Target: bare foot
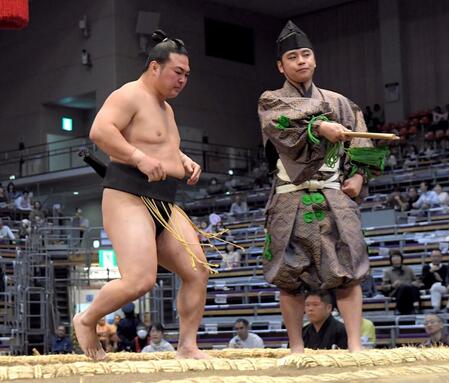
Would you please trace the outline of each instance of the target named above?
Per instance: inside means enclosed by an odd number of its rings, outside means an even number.
[[[194,348],[189,348],[179,347],[176,354],[176,359],[208,359],[211,357],[210,356],[196,347]]]
[[[73,323],[76,336],[79,344],[82,350],[85,354],[88,357],[95,360],[104,360],[107,356],[100,343],[97,337],[96,332],[96,328],[83,323],[82,314],[76,314],[73,319]]]
[[[294,346],[290,347],[290,350],[291,354],[304,353],[304,346],[302,345],[297,345],[299,346]]]

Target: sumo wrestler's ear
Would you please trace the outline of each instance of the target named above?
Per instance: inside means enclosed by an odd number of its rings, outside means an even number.
[[[280,73],[283,74],[284,74],[284,72],[283,65],[281,60],[277,60],[277,67]]]

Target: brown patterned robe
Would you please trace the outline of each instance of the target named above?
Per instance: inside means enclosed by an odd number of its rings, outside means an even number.
[[[326,197],[322,204],[305,205],[301,199],[309,192],[305,190],[277,194],[274,187],[284,183],[275,175],[273,191],[268,202],[266,228],[271,237],[270,249],[272,256],[271,260],[264,259],[264,272],[266,280],[289,292],[296,293],[301,292],[305,289],[318,288],[327,289],[349,286],[360,282],[369,271],[368,255],[361,228],[360,214],[357,203],[340,190],[328,189],[319,190]],[[309,91],[309,95],[305,96],[295,87],[286,81],[281,89],[264,92],[260,97],[258,110],[262,131],[264,146],[273,145],[292,183],[298,185],[310,179],[327,179],[329,175],[319,171],[324,162],[326,150],[324,138],[320,138],[320,144],[312,144],[307,137],[307,124],[312,116],[324,113],[332,121],[337,122],[354,131],[367,131],[362,113],[356,105],[343,96],[331,91],[320,89],[313,85]],[[303,213],[319,211],[324,211],[324,219],[306,223]],[[343,157],[341,161],[341,182],[346,178],[350,167],[349,161]],[[283,130],[276,128],[280,115],[286,116],[290,121],[290,126]],[[372,146],[369,140],[353,139],[350,146]]]

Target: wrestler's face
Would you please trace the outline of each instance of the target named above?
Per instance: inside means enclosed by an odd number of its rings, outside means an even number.
[[[157,64],[158,66],[156,74],[156,87],[163,96],[167,98],[173,98],[179,95],[179,93],[183,90],[187,83],[188,77],[190,73],[189,60],[187,55],[171,53],[168,61],[161,65]]]
[[[307,314],[308,318],[311,323],[320,323],[326,320],[331,313],[332,309],[332,305],[326,303],[321,300],[320,296],[311,295],[306,298],[305,303],[305,313]]]
[[[311,81],[316,67],[316,63],[314,54],[312,50],[308,48],[300,48],[302,49],[290,50],[283,54],[281,58],[277,63],[279,71],[290,81],[296,83],[304,83]]]
[[[425,328],[426,333],[430,336],[431,336],[443,330],[443,324],[440,319],[440,318],[435,315],[427,315],[424,322]]]

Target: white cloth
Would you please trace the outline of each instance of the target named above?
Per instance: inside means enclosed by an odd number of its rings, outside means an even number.
[[[238,335],[232,338],[229,343],[229,348],[264,348],[264,343],[262,339],[256,334],[252,333],[248,333],[248,336],[246,340],[242,340]]]
[[[338,180],[340,174],[339,171],[339,166],[340,160],[338,160],[334,167],[328,167],[327,165],[323,164],[319,171],[322,172],[333,172],[334,174],[330,177],[328,179],[319,181],[317,180],[312,180],[306,181],[298,185],[293,184],[289,184],[283,185],[276,187],[276,193],[280,194],[283,193],[287,193],[305,189],[312,190],[318,190],[326,188],[339,190],[341,187],[340,183]],[[277,172],[277,177],[283,181],[288,182],[292,182],[288,175],[285,168],[280,159],[278,159],[277,164],[278,174]]]
[[[440,309],[441,304],[442,296],[447,293],[447,288],[440,283],[442,282],[437,282],[432,285],[430,290],[432,307],[435,309]],[[449,300],[447,306],[449,309]]]
[[[3,225],[3,226],[0,230],[0,239],[3,239],[7,237],[11,240],[15,240],[14,234],[13,233],[9,227],[5,225]]]
[[[153,343],[155,342],[150,342],[150,344],[144,347],[141,352],[159,352],[170,351],[174,351],[174,347],[167,341],[163,338],[159,344]]]

